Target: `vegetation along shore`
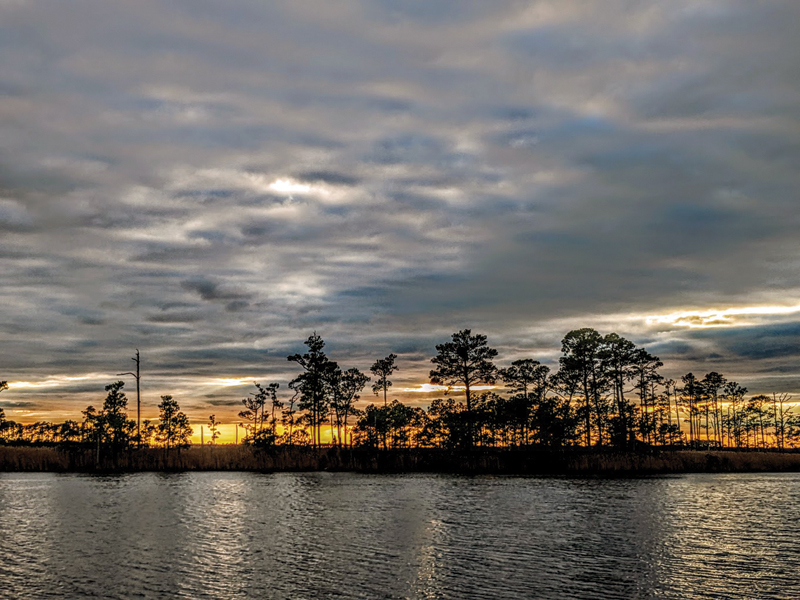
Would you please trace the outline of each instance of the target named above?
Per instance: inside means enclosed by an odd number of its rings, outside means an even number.
[[[384,449],[324,447],[276,447],[264,450],[242,445],[219,445],[212,448],[196,446],[168,453],[163,448],[132,449],[113,460],[109,457],[96,462],[94,452],[78,447],[0,447],[0,472],[49,472],[112,473],[154,471],[170,472],[191,471],[251,471],[258,472],[343,471],[366,473],[404,473],[417,472],[486,475],[630,476],[687,473],[768,472],[800,471],[800,452],[667,449],[642,452],[570,448],[559,451],[524,448],[486,448],[469,451],[426,448]]]
[[[444,395],[423,408],[389,400],[392,374],[399,369],[394,353],[374,362],[367,375],[356,368],[344,369],[326,355],[322,338],[315,333],[306,340],[307,352],[286,357],[301,371],[288,384],[289,393],[282,397],[280,382],[255,383],[255,392],[243,399],[239,416],[244,427],[240,444],[217,444],[220,421],[212,414],[204,425],[209,443],[191,445],[191,421],[171,395],[161,396],[158,421],[142,420],[131,418],[122,380],[107,384],[101,408],[87,406],[80,420],[21,424],[8,420],[0,408],[0,471],[211,470],[347,470],[367,472],[429,471],[476,473],[638,473],[800,470],[800,416],[789,394],[749,395],[747,389],[713,371],[700,378],[689,372],[676,381],[661,375],[662,361],[614,332],[606,336],[588,328],[571,331],[564,337],[557,372],[531,358],[517,359],[502,369],[495,364],[498,352],[488,345],[487,337],[465,329],[453,334],[450,341],[437,345],[428,381],[442,387]],[[379,402],[358,408],[361,395],[369,383]]]

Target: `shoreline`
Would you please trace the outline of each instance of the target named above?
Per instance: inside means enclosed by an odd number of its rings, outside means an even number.
[[[125,451],[116,457],[106,456],[97,464],[95,451],[84,448],[71,448],[20,446],[0,446],[0,472],[114,473],[212,471],[289,472],[329,471],[384,474],[429,473],[480,475],[555,475],[631,477],[664,474],[700,473],[800,472],[800,452],[734,449],[714,450],[676,449],[651,449],[637,452],[606,449],[568,448],[556,451],[531,448],[481,448],[470,451],[432,448],[398,449],[282,447],[266,450],[231,445],[166,451],[160,447]]]

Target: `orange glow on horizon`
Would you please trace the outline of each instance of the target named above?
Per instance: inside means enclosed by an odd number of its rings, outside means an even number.
[[[419,386],[415,388],[403,388],[399,391],[410,393],[418,393],[453,392],[463,392],[466,390],[465,386],[450,386],[452,387],[427,383],[417,385]],[[480,391],[493,390],[498,388],[498,386],[490,385],[483,385],[481,386],[473,386],[469,389],[472,391]]]
[[[218,425],[218,431],[220,435],[215,442],[218,445],[238,443],[242,444],[247,433],[245,429],[242,425],[238,425],[238,439],[237,436],[237,423],[227,423]],[[203,445],[208,446],[211,442],[211,432],[209,431],[207,423],[192,423],[193,433],[189,441],[195,445],[201,445],[201,426],[203,432],[202,437]],[[329,424],[323,425],[321,433],[322,443],[327,444],[333,441],[336,430],[332,434]],[[351,433],[355,424],[352,419],[347,426],[347,440],[350,440]],[[284,433],[283,426],[277,425],[277,431],[278,437]],[[342,438],[344,438],[344,427],[341,431]]]

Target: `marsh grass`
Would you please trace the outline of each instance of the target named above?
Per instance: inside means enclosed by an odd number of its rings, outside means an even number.
[[[186,471],[195,470],[218,471],[232,470],[251,471],[300,470],[323,470],[330,467],[342,469],[351,463],[342,460],[342,453],[334,448],[325,448],[315,452],[312,448],[277,448],[271,451],[263,451],[240,445],[221,445],[213,447],[191,447],[182,450],[157,448],[136,449],[126,450],[115,457],[102,453],[98,462],[95,449],[75,448],[68,449],[50,446],[0,446],[0,471],[10,472],[29,471],[77,472],[96,471]]]
[[[0,446],[0,471],[9,472],[33,471],[72,472],[201,471],[348,471],[372,473],[433,472],[449,473],[632,476],[652,474],[706,472],[765,472],[800,471],[800,453],[752,451],[715,451],[681,450],[633,453],[598,450],[568,449],[558,452],[529,449],[481,449],[470,452],[429,449],[376,450],[326,447],[315,450],[309,447],[281,447],[262,452],[239,444],[200,447],[194,446],[180,451],[151,448],[127,451],[116,457],[103,456],[98,464],[95,451],[84,448],[30,447]]]
[[[800,454],[756,451],[716,451],[681,450],[650,453],[593,453],[585,452],[567,459],[564,471],[572,473],[625,474],[642,474],[712,472],[767,472],[800,471]]]

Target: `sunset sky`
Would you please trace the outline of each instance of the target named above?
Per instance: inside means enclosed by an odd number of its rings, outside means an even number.
[[[154,416],[159,394],[172,394],[194,421],[214,413],[229,423],[255,382],[280,382],[282,394],[297,369],[286,360],[314,330],[323,337],[332,360],[364,370],[391,351],[399,355],[393,397],[424,405],[438,393],[422,391],[436,346],[462,327],[487,335],[503,366],[515,358],[533,357],[555,368],[565,332],[587,326],[629,337],[665,361],[664,375],[719,371],[755,392],[800,392],[800,7],[798,0],[541,1],[305,0],[72,0],[0,0],[0,378],[11,385],[0,396],[7,417],[19,421],[75,419],[87,404],[102,405],[103,387],[131,368],[135,349],[141,350],[145,415]]]

